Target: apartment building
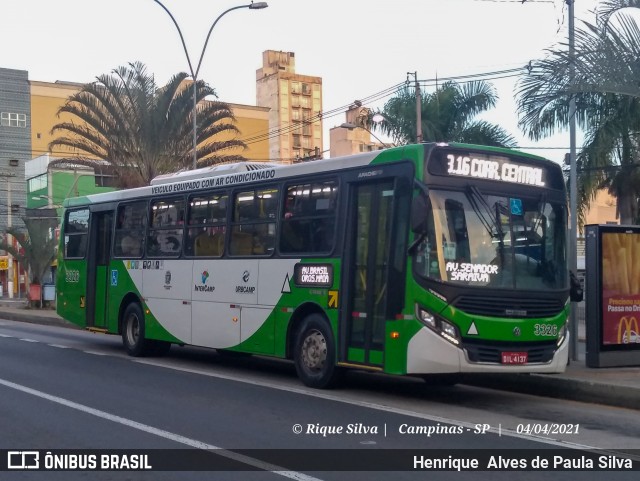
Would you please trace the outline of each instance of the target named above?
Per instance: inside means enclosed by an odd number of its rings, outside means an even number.
[[[271,159],[289,163],[308,159],[321,157],[323,148],[322,115],[322,81],[320,77],[298,74],[295,70],[295,53],[268,50],[263,52],[263,66],[256,71],[256,102],[258,106],[269,108],[269,155]]]

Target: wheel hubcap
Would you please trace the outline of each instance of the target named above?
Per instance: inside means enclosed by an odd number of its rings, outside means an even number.
[[[132,315],[129,319],[127,325],[127,337],[129,344],[133,346],[138,342],[139,336],[139,321],[136,315]]]
[[[307,368],[313,371],[317,371],[322,369],[325,363],[327,356],[327,348],[326,341],[322,333],[317,330],[311,330],[308,334],[303,343],[302,348],[302,361]]]

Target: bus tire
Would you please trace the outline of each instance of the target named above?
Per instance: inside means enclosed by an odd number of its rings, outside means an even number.
[[[140,305],[136,302],[131,302],[124,311],[122,329],[122,336],[123,344],[129,355],[135,357],[140,357],[149,354],[153,347],[153,342],[145,339],[145,327],[143,311]]]
[[[297,374],[304,384],[310,387],[322,389],[332,387],[337,382],[339,375],[339,369],[336,365],[336,349],[333,334],[327,320],[319,314],[311,314],[305,318],[297,332],[294,348],[294,359]]]

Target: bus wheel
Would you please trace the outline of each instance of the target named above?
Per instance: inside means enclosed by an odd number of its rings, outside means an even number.
[[[328,323],[320,314],[312,314],[305,318],[297,334],[294,349],[294,357],[296,370],[299,377],[306,386],[317,388],[330,388],[337,380],[339,372],[335,362],[336,356],[335,342]]]
[[[123,344],[129,355],[136,357],[144,356],[150,351],[152,342],[145,339],[144,318],[142,310],[138,303],[134,302],[128,305],[124,313],[122,335]]]

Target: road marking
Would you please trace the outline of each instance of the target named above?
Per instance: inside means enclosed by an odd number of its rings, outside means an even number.
[[[271,382],[265,382],[253,379],[242,379],[236,376],[210,372],[197,369],[173,365],[160,361],[133,358],[123,355],[122,358],[138,363],[211,377],[253,385],[270,389],[274,389],[328,400],[386,412],[408,416],[442,423],[458,425],[473,429],[477,425],[475,423],[437,416],[430,415],[422,413],[369,402],[342,398],[316,391],[310,391],[300,388],[275,384]],[[546,438],[542,436],[521,434],[509,429],[503,429],[500,424],[497,428],[493,427],[488,431],[495,434],[514,437],[572,449],[587,450],[595,450],[600,448],[566,441]],[[95,351],[81,351],[89,354],[109,356],[115,356],[111,353],[99,353]],[[315,478],[294,478],[298,479],[317,479]],[[224,448],[215,448],[221,450]]]
[[[320,479],[294,471],[289,471],[282,467],[261,461],[257,459],[230,451],[220,447],[173,433],[99,410],[82,404],[21,385],[4,379],[0,379],[0,384],[5,386],[82,412],[160,437],[198,449],[213,451],[217,455],[278,475],[298,481],[320,481]]]
[[[109,355],[108,353],[96,351],[83,350],[84,353],[94,355],[101,356],[105,356]]]
[[[14,336],[4,334],[0,334],[0,337],[7,338],[11,338]]]
[[[48,346],[53,347],[64,349],[69,349],[70,347],[71,346],[67,346],[58,344],[47,344]]]
[[[25,338],[20,338],[19,340],[21,341],[34,343],[38,343],[39,341],[37,340]]]
[[[210,372],[173,365],[157,361],[136,359],[132,359],[133,362],[155,366],[232,381],[240,382],[270,389],[274,389],[332,401],[411,417],[447,424],[459,425],[471,429],[475,429],[477,423],[469,422],[432,415],[365,401],[341,398],[331,394],[294,387],[275,384],[274,382],[265,382],[253,379],[242,379],[237,376]],[[520,434],[513,430],[506,429],[493,427],[487,432],[519,438],[572,449],[587,450],[596,450],[600,448],[566,441],[550,439],[541,436]]]

